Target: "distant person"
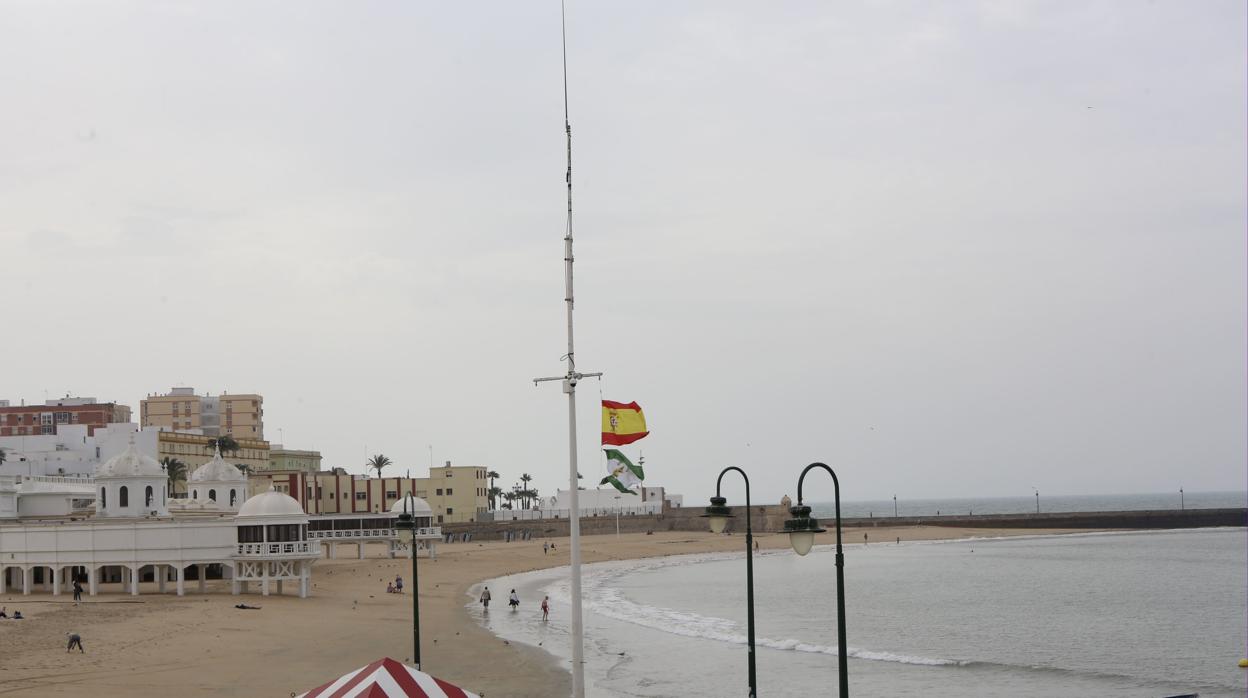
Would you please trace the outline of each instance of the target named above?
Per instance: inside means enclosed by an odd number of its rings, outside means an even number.
[[[80,635],[76,633],[65,633],[68,639],[67,652],[70,652],[75,646],[79,649],[81,653],[85,653]]]
[[[393,583],[388,583],[386,591],[388,593],[395,593],[395,589]]]
[[[252,606],[242,603],[233,606],[237,609],[246,610],[260,610],[260,607]]]
[[[15,610],[13,614],[12,619],[19,620],[24,619],[24,617],[20,611]]]
[[[900,538],[898,537],[897,537],[896,542],[899,546],[900,542]]]
[[[491,599],[491,594],[487,585],[479,598],[485,610],[488,611],[488,607]]]
[[[403,594],[403,581],[401,576],[397,576],[394,583],[395,593]]]
[[[548,554],[550,546],[549,540],[543,544],[544,555]]]
[[[868,543],[868,534],[864,532],[864,545],[867,545]]]
[[[0,607],[0,619],[6,619],[8,618],[7,611],[7,607]]]
[[[509,605],[513,610],[518,609],[519,603],[519,598],[517,593],[515,589],[512,589],[510,593],[509,600]]]
[[[76,578],[73,583],[73,599],[76,604],[80,603],[83,589],[80,582]]]
[[[760,550],[760,544],[759,542],[756,538],[754,541],[754,551],[757,551],[756,552]]]
[[[549,612],[549,597],[545,596],[541,604],[542,616],[542,621],[547,621]]]

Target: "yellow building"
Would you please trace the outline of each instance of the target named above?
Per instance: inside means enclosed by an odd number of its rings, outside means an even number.
[[[287,449],[280,444],[271,444],[269,452],[269,463],[262,470],[274,470],[285,471],[289,470],[315,473],[321,470],[322,457],[319,451]]]
[[[182,432],[160,431],[157,436],[158,461],[167,457],[176,459],[186,464],[187,478],[201,465],[213,459],[214,451],[209,447],[210,436]],[[223,458],[226,462],[237,465],[245,465],[249,471],[253,472],[267,468],[270,461],[269,445],[266,441],[234,437],[239,446],[238,450],[223,454]],[[176,486],[174,492],[181,493],[186,491],[186,483],[179,481]]]
[[[372,513],[386,512],[401,496],[411,493],[427,501],[433,511],[433,523],[454,523],[475,521],[478,513],[487,511],[488,469],[482,466],[452,466],[449,461],[445,466],[430,469],[428,478],[386,477],[379,478],[348,474],[340,468],[326,472],[310,472],[298,470],[283,470],[252,471],[250,480],[252,492],[267,491],[270,486],[295,498],[309,514]]]
[[[208,436],[230,435],[237,439],[263,440],[263,397],[257,394],[223,394],[218,396],[196,395],[192,387],[178,387],[163,395],[151,395],[140,401],[140,426],[162,427],[169,430],[185,430],[198,429]]]

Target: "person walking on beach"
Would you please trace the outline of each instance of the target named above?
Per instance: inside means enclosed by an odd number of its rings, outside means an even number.
[[[491,599],[491,594],[489,589],[487,585],[479,598],[485,610],[488,611],[488,607]]]
[[[549,546],[549,541],[545,541],[547,542],[544,542],[543,547],[544,555],[548,554],[550,545]]]
[[[395,589],[395,593],[403,594],[403,581],[401,576],[397,576],[394,583]]]
[[[73,584],[73,599],[76,606],[81,602],[82,588],[80,581],[78,579],[74,579]]]
[[[549,597],[545,596],[541,604],[542,616],[543,622],[548,621],[549,605]]]
[[[518,609],[519,603],[519,598],[517,593],[515,589],[512,589],[510,594],[509,601],[509,606],[514,610]]]
[[[80,635],[76,633],[65,633],[68,639],[67,652],[70,652],[76,646],[80,651],[80,653],[85,653]]]

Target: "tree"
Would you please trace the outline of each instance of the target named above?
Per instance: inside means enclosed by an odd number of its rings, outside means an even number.
[[[513,502],[516,498],[516,492],[505,492],[501,495],[504,502],[501,508],[505,508],[509,510],[513,509]]]
[[[238,468],[244,475],[250,476],[253,470],[251,465],[244,463],[235,463],[234,466]]]
[[[522,503],[522,508],[528,508],[524,505],[529,501],[529,494],[528,483],[532,481],[532,476],[527,473],[523,473],[520,478],[524,484],[521,491]]]
[[[227,434],[227,435],[209,439],[207,446],[210,450],[219,449],[223,455],[237,452],[241,447],[232,436]]]
[[[381,453],[373,456],[367,461],[366,465],[368,468],[376,470],[379,478],[382,476],[382,469],[392,463],[391,459]]]
[[[187,467],[185,463],[176,458],[166,456],[159,461],[167,475],[169,491],[171,494],[176,490],[178,481],[185,482],[187,478]]]
[[[537,488],[533,488],[528,491],[531,500],[530,509],[535,509],[539,508],[538,504],[539,494]]]
[[[490,470],[487,473],[487,477],[489,480],[489,488],[491,491],[495,489],[495,479],[501,477],[496,471]],[[496,508],[491,498],[490,508]],[[4,462],[2,458],[0,458],[0,462]]]
[[[502,489],[492,485],[488,490],[487,494],[489,505],[492,510],[498,508],[497,504],[503,493]]]

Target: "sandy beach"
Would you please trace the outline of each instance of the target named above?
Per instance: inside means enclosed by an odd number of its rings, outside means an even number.
[[[186,596],[158,595],[154,584],[144,584],[141,597],[122,595],[115,586],[75,607],[68,596],[4,594],[0,600],[10,613],[20,609],[27,621],[0,620],[0,696],[166,696],[174,686],[180,696],[291,696],[383,656],[411,661],[411,595],[386,594],[386,582],[400,573],[410,588],[410,559],[388,559],[380,545],[369,548],[366,559],[319,560],[314,569],[314,597],[230,595],[226,584],[210,581],[207,595],[199,595],[191,583]],[[568,539],[553,539],[557,552],[544,556],[541,539],[520,543],[487,542],[439,546],[437,561],[420,559],[422,658],[425,670],[490,698],[565,695],[571,691],[567,669],[540,649],[502,642],[468,618],[466,590],[474,583],[502,575],[568,564]],[[589,536],[582,538],[585,562],[740,549],[742,537],[683,532]],[[871,542],[1068,533],[1064,530],[939,528],[924,526],[868,529]],[[80,633],[87,652],[66,653],[66,632]],[[788,547],[787,535],[758,535],[762,548]],[[846,529],[845,544],[861,544],[862,529]],[[239,602],[262,607],[258,610],[236,610]]]

